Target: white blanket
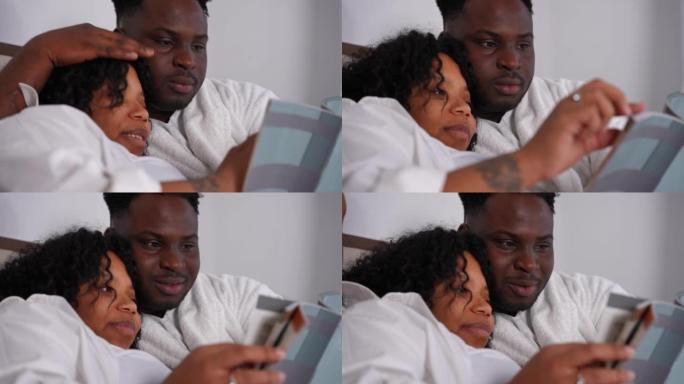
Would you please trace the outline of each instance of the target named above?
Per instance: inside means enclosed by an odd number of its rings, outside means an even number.
[[[169,163],[159,158],[135,156],[122,146],[108,138],[91,118],[81,111],[67,105],[47,105],[26,108],[18,114],[0,120],[0,191],[73,191],[88,192],[99,191],[122,192],[159,192],[161,188],[160,181],[183,180],[183,175]]]
[[[63,297],[34,294],[26,300],[16,297],[10,297],[0,302],[0,384],[56,383],[142,384],[159,384],[171,371],[154,357],[144,352],[136,350],[125,350],[111,344],[98,336],[85,324]]]
[[[532,82],[526,94],[516,108],[506,113],[498,123],[483,119],[478,119],[477,129],[478,135],[478,143],[475,147],[475,151],[482,154],[493,156],[517,151],[532,138],[559,101],[581,86],[581,82],[562,79],[556,81],[535,77]],[[540,183],[533,189],[544,191],[554,191],[569,192],[582,191],[607,154],[607,150],[600,150],[584,157],[575,165],[550,181]]]
[[[177,308],[167,312],[162,319],[152,315],[143,315],[142,338],[138,344],[140,349],[150,353],[160,359],[170,368],[177,366],[191,350],[203,345],[224,342],[247,344],[253,342],[246,337],[255,333],[253,327],[259,328],[268,316],[268,312],[256,310],[256,303],[259,295],[279,297],[265,285],[249,278],[226,275],[214,276],[200,273],[189,293]]]
[[[269,99],[277,98],[272,92],[253,84],[227,80],[222,81],[206,79],[197,94],[186,108],[175,112],[167,123],[152,119],[153,127],[149,142],[148,154],[168,161],[181,171],[187,178],[194,179],[206,176],[220,165],[228,151],[233,147],[245,141],[247,137],[260,129]]]
[[[441,192],[446,178],[446,174],[450,171],[468,166],[488,158],[475,152],[460,151],[450,148],[428,134],[395,99],[388,98],[364,97],[358,104],[348,99],[343,99],[343,128],[342,132],[343,188],[345,192]]]
[[[606,307],[610,293],[627,294],[620,286],[604,278],[579,274],[569,275],[554,271],[547,285],[531,308],[514,316],[497,313],[494,337],[491,344],[493,348],[504,353],[521,365],[523,365],[544,346],[560,343],[575,342],[597,342],[598,325],[602,314]]]
[[[342,365],[343,383],[355,384],[388,383],[416,384],[421,383],[480,384],[507,384],[519,369],[514,362],[499,352],[488,349],[476,349],[469,346],[437,320],[420,296],[415,293],[389,293],[381,299],[372,299],[359,302],[346,310],[342,319]]]

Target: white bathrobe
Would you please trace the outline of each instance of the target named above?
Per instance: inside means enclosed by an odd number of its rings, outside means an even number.
[[[485,160],[489,157],[466,151],[459,151],[447,146],[427,133],[395,99],[389,98],[366,97],[356,103],[348,99],[343,99],[342,157],[343,161],[343,191],[348,192],[438,192],[442,190],[448,172]]]
[[[0,191],[45,191],[49,192],[64,191],[161,192],[161,181],[184,180],[184,176],[168,162],[158,158],[133,155],[124,147],[108,138],[97,124],[87,115],[81,111],[66,105],[29,106],[17,114],[0,120]]]
[[[60,383],[137,384],[159,384],[170,374],[170,370],[150,354],[137,350],[126,350],[111,344],[94,333],[82,320],[63,297],[35,294],[25,300],[18,297],[10,297],[0,302],[0,384]]]
[[[601,342],[598,338],[598,327],[600,318],[607,306],[608,299],[611,293],[627,294],[620,286],[604,278],[579,274],[570,275],[558,272],[554,272],[542,292],[529,310],[520,312],[515,316],[497,313],[494,335],[491,345],[495,349],[504,353],[521,365],[523,365],[544,346],[561,343],[576,342]]]
[[[151,315],[143,315],[143,324],[141,338],[138,345],[141,350],[151,353],[171,368],[177,366],[191,350],[203,345],[224,342],[243,344],[254,343],[248,337],[259,334],[254,329],[259,329],[270,314],[256,309],[257,300],[259,295],[279,297],[265,285],[250,278],[227,275],[216,276],[199,273],[192,289],[177,308],[169,311],[161,318]]]
[[[350,384],[392,383],[413,384],[423,383],[476,384],[499,384],[508,383],[519,369],[513,361],[499,352],[489,349],[476,349],[469,346],[459,337],[451,332],[437,320],[420,296],[415,293],[389,293],[381,299],[372,299],[359,302],[345,311],[342,320],[342,365],[343,383]]]
[[[499,123],[483,119],[478,119],[477,129],[478,135],[478,143],[475,147],[475,152],[490,156],[499,155],[516,151],[526,144],[532,138],[559,101],[580,87],[583,83],[564,79],[556,80],[549,80],[538,77],[534,77],[529,89],[515,109],[506,112]],[[598,169],[607,154],[607,150],[600,150],[583,157],[580,161],[571,168],[560,174],[550,181],[540,183],[533,189],[545,191],[571,192],[582,191],[592,176]]]
[[[206,176],[219,166],[230,149],[246,140],[249,135],[258,132],[263,121],[268,101],[276,97],[274,93],[254,84],[229,80],[206,79],[193,99],[184,109],[176,111],[170,118],[168,123],[152,119],[153,130],[149,140],[150,145],[148,149],[149,154],[169,161],[189,179],[194,179]]]

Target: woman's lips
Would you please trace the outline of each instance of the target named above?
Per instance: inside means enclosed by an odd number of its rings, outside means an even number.
[[[444,128],[444,131],[453,137],[457,139],[463,139],[467,140],[470,136],[470,132],[469,128],[465,125],[461,124],[457,124],[457,125],[448,126]]]
[[[121,321],[119,322],[113,322],[109,323],[109,325],[120,333],[127,335],[132,335],[134,336],[137,332],[134,322],[130,321]]]
[[[486,323],[472,323],[468,324],[461,325],[461,330],[482,338],[487,339],[491,335],[492,331],[492,326]]]

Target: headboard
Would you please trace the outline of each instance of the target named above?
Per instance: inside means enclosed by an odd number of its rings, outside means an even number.
[[[12,57],[14,57],[21,48],[20,46],[4,43],[0,42],[0,69],[4,67],[6,63],[10,61]]]
[[[368,51],[368,47],[363,46],[350,43],[342,42],[342,63],[344,64],[352,60],[352,59],[361,55]]]
[[[0,236],[0,267],[8,260],[10,255],[19,251],[31,244],[32,243],[21,240],[5,237]]]
[[[343,255],[343,270],[357,259],[364,254],[385,243],[382,241],[372,239],[343,233],[342,235]]]

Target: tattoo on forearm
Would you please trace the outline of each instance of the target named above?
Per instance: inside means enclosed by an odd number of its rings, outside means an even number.
[[[192,180],[188,181],[193,185],[197,192],[219,192],[219,184],[215,175],[210,175],[204,178]]]
[[[520,191],[522,186],[521,174],[516,159],[510,155],[506,155],[501,157],[486,161],[481,163],[476,166],[477,170],[481,173],[482,177],[489,187],[495,190],[512,192],[513,191]]]

